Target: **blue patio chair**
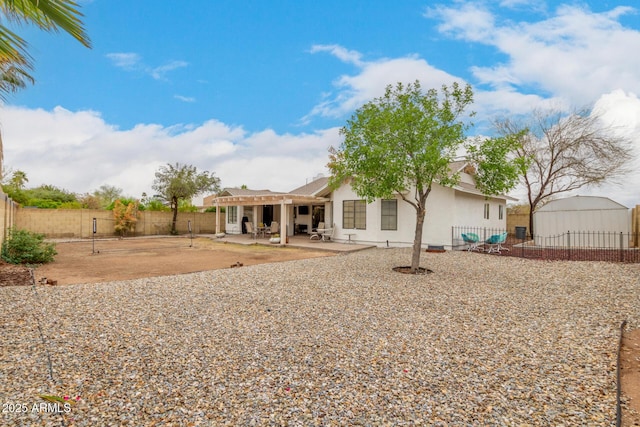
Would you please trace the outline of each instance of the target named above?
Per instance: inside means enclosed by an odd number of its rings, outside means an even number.
[[[509,249],[502,246],[503,243],[505,243],[508,234],[509,233],[505,232],[500,234],[494,234],[484,242],[489,245],[489,250],[488,248],[487,253],[501,253],[502,250],[509,251]]]
[[[473,251],[483,251],[484,249],[480,247],[479,248],[480,240],[480,239],[478,235],[474,233],[461,233],[464,242],[468,245],[467,250],[468,252]]]

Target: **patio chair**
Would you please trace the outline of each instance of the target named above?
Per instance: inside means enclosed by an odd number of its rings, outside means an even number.
[[[487,253],[501,253],[502,250],[509,251],[509,249],[502,246],[503,243],[505,243],[508,233],[504,231],[504,233],[492,235],[492,236],[484,242],[489,245],[489,250],[488,248]]]
[[[269,236],[275,234],[277,234],[279,231],[279,226],[278,222],[274,221],[272,221],[270,227],[269,227],[265,229],[265,233]]]
[[[311,233],[310,240],[314,240],[315,239],[320,240],[321,238],[321,234],[325,229],[325,223],[323,222],[319,222],[317,228],[313,228]]]
[[[468,252],[473,251],[484,251],[484,249],[479,246],[481,244],[480,239],[478,235],[474,233],[461,233],[464,242],[468,245],[467,250]]]
[[[249,237],[256,239],[257,237],[257,232],[254,228],[252,223],[250,222],[246,222],[244,223],[248,234],[251,236]]]
[[[335,227],[335,224],[333,224],[332,228],[326,229],[322,232],[321,233],[320,232],[322,241],[330,241],[332,240]]]

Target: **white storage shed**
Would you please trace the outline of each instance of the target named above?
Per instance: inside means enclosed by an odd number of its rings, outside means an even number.
[[[567,232],[588,233],[622,233],[626,235],[631,232],[631,222],[630,209],[606,197],[584,196],[574,196],[566,198],[555,200],[548,203],[534,213],[534,232],[536,236],[547,237],[557,236]]]

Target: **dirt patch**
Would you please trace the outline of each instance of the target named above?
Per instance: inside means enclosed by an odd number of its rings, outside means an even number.
[[[207,238],[176,238],[138,238],[60,243],[56,245],[57,254],[54,262],[40,266],[35,271],[35,278],[38,282],[43,278],[56,281],[58,285],[101,282],[180,274],[226,268],[237,267],[332,255],[328,252],[270,246],[253,245],[247,246],[228,244]]]
[[[29,269],[21,265],[15,265],[7,263],[0,259],[0,286],[22,286],[31,285],[31,275]]]
[[[418,267],[418,268],[414,273],[412,270],[411,266],[400,266],[396,267],[391,268],[393,271],[405,274],[424,274],[433,273],[433,271],[429,269],[427,269],[423,267]]]
[[[622,345],[620,355],[620,368],[622,399],[622,427],[640,426],[640,329],[623,333]]]

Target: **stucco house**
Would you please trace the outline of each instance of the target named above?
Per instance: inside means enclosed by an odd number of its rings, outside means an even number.
[[[333,191],[328,188],[328,177],[318,177],[312,181],[287,193],[277,193],[266,190],[259,191],[253,190],[226,189],[211,201],[218,206],[226,206],[226,231],[233,234],[242,232],[242,219],[251,221],[255,224],[279,221],[281,233],[288,235],[307,234],[321,222],[328,228],[333,228],[333,240],[340,242],[352,241],[379,246],[412,246],[414,237],[416,220],[415,209],[398,196],[387,200],[378,199],[368,204],[355,194],[348,182]],[[475,185],[473,168],[465,161],[451,163],[451,171],[460,173],[460,183],[450,188],[435,184],[427,200],[427,210],[423,233],[423,245],[441,245],[451,249],[452,243],[459,236],[452,236],[452,226],[497,229],[506,229],[506,202],[513,199],[507,196],[486,197]]]

